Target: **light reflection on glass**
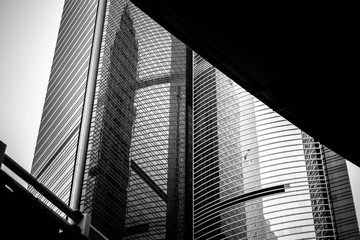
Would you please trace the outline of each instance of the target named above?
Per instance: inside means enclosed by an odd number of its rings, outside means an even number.
[[[248,93],[235,83],[195,54],[194,79],[194,133],[195,145],[194,158],[195,162],[194,183],[195,205],[194,203],[195,239],[203,239],[215,237],[230,239],[246,238],[251,239],[291,239],[308,238],[312,239],[323,236],[334,239],[334,232],[332,224],[328,197],[325,186],[321,185],[325,180],[325,175],[321,169],[323,165],[321,157],[316,151],[316,143],[304,133]],[[206,220],[206,213],[196,209],[205,209],[210,212],[212,206],[218,205],[232,198],[259,190],[277,186],[285,186],[285,192],[278,193],[247,200],[221,210],[210,219]],[[207,126],[202,124],[201,119],[206,119]],[[197,140],[202,142],[201,147],[197,147]],[[208,154],[204,154],[208,149],[212,150]],[[216,114],[211,112],[216,108]]]

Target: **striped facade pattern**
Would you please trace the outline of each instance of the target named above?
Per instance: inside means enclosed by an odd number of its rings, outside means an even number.
[[[105,23],[108,30],[103,34],[102,55],[100,74],[97,80],[98,84],[95,112],[93,116],[93,128],[89,150],[89,173],[86,179],[86,186],[87,190],[84,209],[92,215],[92,225],[98,229],[110,239],[123,238],[125,230],[125,219],[127,200],[127,191],[130,171],[129,164],[130,145],[132,136],[132,128],[135,118],[134,100],[136,87],[137,77],[138,48],[132,20],[128,8],[121,5],[114,1],[108,1]],[[113,31],[109,28],[113,26]]]
[[[185,136],[186,120],[185,116],[186,64],[186,46],[170,34],[128,1],[108,0],[107,6],[100,63],[94,105],[82,202],[82,209],[92,215],[92,225],[110,239],[140,239],[181,239],[184,232],[185,158]],[[106,108],[107,99],[117,102]],[[106,127],[109,123],[112,126],[110,132]],[[118,66],[114,72],[114,65]]]
[[[61,23],[48,86],[35,152],[31,173],[43,184],[52,191],[62,200],[66,203],[69,203],[71,183],[77,147],[78,138],[88,71],[97,7],[97,1],[93,0],[89,1],[81,0],[83,1],[65,1]]]
[[[354,202],[350,184],[348,172],[346,162],[346,160],[328,148],[324,146],[323,147],[329,181],[329,191],[331,195],[331,200],[333,207],[336,230],[338,239],[360,239],[359,227],[355,210]]]
[[[92,215],[92,229],[96,229],[109,239],[185,239],[185,225],[193,227],[194,239],[357,239],[359,234],[345,161],[270,109],[198,55],[192,52],[181,42],[127,0],[107,0],[105,19],[97,78],[81,204],[81,210]],[[60,27],[31,173],[65,202],[69,202],[90,60],[98,0],[66,1]],[[185,205],[189,198],[193,205],[191,213],[185,217]],[[90,239],[97,239],[95,232],[91,230]],[[193,101],[185,115],[190,96]],[[186,184],[193,186],[191,195]],[[30,189],[37,197],[41,198],[34,189]]]
[[[313,140],[290,123],[245,91],[235,83],[195,54],[194,61],[194,233],[195,239],[335,239],[335,234],[329,197],[323,157]],[[273,191],[276,187],[282,191]]]

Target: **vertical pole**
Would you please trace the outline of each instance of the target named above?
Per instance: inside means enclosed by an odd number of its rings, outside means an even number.
[[[194,159],[193,154],[193,114],[193,76],[193,52],[188,46],[186,49],[186,118],[187,116],[186,125],[186,160],[185,164],[186,172],[186,181],[185,185],[186,189],[185,197],[186,195],[185,204],[185,239],[193,239],[194,233],[193,208],[194,199],[193,188],[193,181],[194,177],[193,174],[194,170],[193,159]]]
[[[77,151],[76,155],[72,185],[70,199],[70,207],[75,210],[79,208],[80,204],[83,178],[85,166],[87,149],[90,129],[92,112],[95,93],[96,82],[98,70],[98,65],[100,56],[100,52],[102,39],[102,35],[106,10],[106,4],[107,0],[99,0],[98,5],[92,48],[86,89],[81,124]]]
[[[79,226],[81,230],[81,234],[82,234],[87,237],[89,237],[90,228],[91,216],[89,214],[85,213],[84,214],[83,218],[78,225]]]

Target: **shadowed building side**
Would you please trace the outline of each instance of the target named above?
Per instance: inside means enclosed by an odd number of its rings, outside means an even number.
[[[186,75],[186,51],[187,47],[175,37],[171,36],[171,69],[170,76],[171,80],[170,85],[170,97],[169,130],[168,166],[167,189],[169,200],[167,205],[166,232],[166,239],[185,239],[185,166],[186,156],[186,126],[187,122],[186,109],[186,86],[187,82]]]
[[[127,6],[125,6],[120,21],[119,31],[116,33],[114,43],[110,50],[110,63],[108,71],[108,76],[100,84],[100,94],[98,99],[96,108],[97,110],[93,136],[92,154],[90,158],[88,181],[92,183],[87,185],[88,191],[84,210],[91,213],[93,226],[101,230],[103,234],[111,239],[116,238],[123,238],[125,230],[125,217],[127,197],[127,190],[129,178],[129,157],[133,123],[135,119],[135,109],[134,104],[137,76],[138,48],[132,20]]]
[[[323,152],[325,160],[327,171],[330,198],[331,200],[334,216],[333,215],[337,236],[339,239],[350,240],[360,239],[360,234],[358,222],[355,209],[354,201],[351,189],[347,167],[345,159],[331,150],[325,146],[323,146]]]

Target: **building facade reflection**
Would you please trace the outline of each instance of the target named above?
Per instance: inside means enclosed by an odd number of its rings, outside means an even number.
[[[185,182],[186,112],[186,46],[127,1],[108,1],[101,59],[94,111],[88,151],[87,168],[83,198],[83,209],[92,215],[94,227],[110,239],[137,239],[141,238],[152,239],[184,239]],[[102,175],[108,176],[112,181],[102,181]],[[111,121],[112,128],[107,129],[107,121]],[[106,108],[108,102],[115,103]],[[121,163],[121,169],[117,167]]]
[[[91,55],[98,4],[106,4],[105,12],[89,138],[87,139],[86,164],[82,190],[80,210],[92,215],[90,239],[99,239],[98,231],[109,239],[349,239],[359,236],[354,206],[344,160],[287,121],[262,103],[177,39],[127,0],[95,1],[66,1],[35,153],[32,174],[65,202],[69,204],[74,171],[79,139],[83,137],[80,133]]]
[[[281,117],[197,55],[195,55],[194,72],[194,212],[194,229],[195,239],[292,239],[321,238],[336,239],[335,224],[328,191],[329,188],[325,161],[320,144]],[[197,119],[205,119],[213,124],[207,124],[205,129]],[[219,205],[219,211],[214,214],[213,207]],[[202,142],[201,148],[197,148],[197,139]],[[284,191],[272,191],[280,186]],[[243,201],[234,201],[243,197]],[[208,214],[213,215],[209,220]],[[211,143],[206,139],[212,139]]]
[[[224,203],[261,189],[259,169],[259,161],[257,155],[258,150],[255,125],[254,99],[237,85],[223,75],[216,69],[198,55],[194,55],[194,62],[194,233],[195,239],[239,239],[243,238],[252,239],[259,239],[276,238],[269,228],[269,224],[264,218],[261,198],[254,198],[250,201],[244,201],[224,207]],[[219,210],[210,217],[206,216],[218,205]]]
[[[118,31],[116,32],[114,42],[109,52],[110,57],[104,54],[104,58],[109,57],[109,61],[108,74],[104,79],[100,79],[98,91],[98,99],[96,107],[96,113],[94,121],[94,130],[92,134],[93,141],[91,151],[89,158],[89,173],[87,179],[87,186],[84,210],[90,213],[93,219],[92,223],[94,227],[101,229],[104,235],[109,236],[109,238],[124,237],[125,227],[125,219],[127,196],[127,190],[129,181],[130,169],[130,147],[132,136],[132,130],[135,119],[135,109],[134,102],[137,78],[138,48],[133,25],[128,6],[126,6],[121,17]]]

